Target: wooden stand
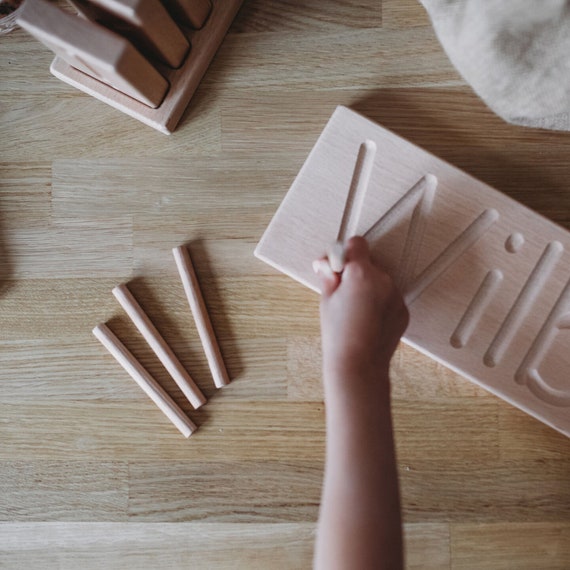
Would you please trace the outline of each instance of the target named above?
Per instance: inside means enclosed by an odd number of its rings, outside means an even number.
[[[191,377],[176,356],[144,311],[125,284],[113,288],[113,294],[149,345],[193,407],[197,409],[206,403],[206,399]]]
[[[126,348],[104,323],[93,328],[93,333],[96,337],[124,369],[186,438],[187,438],[197,429],[195,425],[148,372]]]
[[[179,26],[185,40],[191,45],[189,52],[179,67],[174,69],[157,60],[152,62],[152,68],[168,88],[159,98],[148,99],[143,102],[132,97],[138,90],[116,89],[116,84],[107,80],[104,72],[91,73],[83,66],[75,65],[75,61],[69,57],[69,53],[58,52],[50,67],[52,74],[67,83],[97,98],[148,125],[166,134],[172,133],[176,127],[206,70],[222,41],[244,0],[213,0],[211,4],[205,0],[199,2],[175,1],[174,5],[185,14],[183,25],[187,22],[196,25],[204,24],[199,30]],[[97,17],[87,10],[85,14],[86,18],[78,25],[103,28],[101,19],[98,24],[87,19]],[[142,25],[145,19],[137,19],[133,16],[128,19],[129,26]],[[177,58],[184,46],[178,41],[179,49],[169,56],[171,62]],[[126,39],[136,44],[140,37],[141,29]],[[114,3],[110,0],[98,0],[98,6],[105,6],[107,10],[109,5]],[[153,22],[153,48],[156,52],[156,22]],[[117,39],[121,40],[120,33],[127,33],[124,29],[112,30]],[[167,56],[163,45],[161,54],[163,61]],[[40,34],[30,31],[45,43]],[[114,76],[112,61],[109,73]],[[64,17],[74,18],[70,15],[61,13]],[[147,42],[150,34],[146,34]],[[76,17],[75,21],[83,19]]]
[[[115,90],[74,68],[59,56],[54,59],[50,68],[51,73],[63,81],[91,95],[150,126],[166,134],[171,134],[176,127],[207,68],[221,43],[241,5],[244,0],[217,0],[213,2],[212,12],[203,28],[196,31],[189,32],[187,36],[191,44],[190,52],[182,66],[176,70],[161,68],[163,74],[170,84],[170,88],[160,106],[156,110],[140,104],[121,92]]]
[[[163,100],[169,86],[166,80],[152,64],[128,40],[104,27],[74,15],[64,12],[46,0],[27,0],[18,18],[18,23],[63,59],[67,60],[80,74],[89,74],[108,89],[121,92],[132,101],[145,107],[157,108]]]

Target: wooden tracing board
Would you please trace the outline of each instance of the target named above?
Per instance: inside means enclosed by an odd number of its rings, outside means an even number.
[[[257,257],[318,292],[318,282],[311,263],[323,255],[330,244],[336,240],[347,200],[359,200],[355,193],[365,197],[356,233],[367,237],[375,257],[401,286],[412,316],[404,341],[564,434],[570,436],[570,233],[506,196],[347,108],[337,107],[255,250]]]

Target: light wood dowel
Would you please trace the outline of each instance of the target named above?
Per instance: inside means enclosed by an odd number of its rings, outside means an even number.
[[[197,429],[195,425],[156,381],[136,359],[104,323],[93,328],[94,335],[125,370],[185,437],[187,438]]]
[[[183,285],[200,337],[216,387],[220,388],[227,385],[230,381],[208,313],[201,292],[188,249],[184,246],[180,246],[173,249],[173,253]]]
[[[196,409],[205,404],[207,400],[164,339],[124,283],[113,289],[113,294],[121,305],[144,338],[192,405]]]
[[[333,272],[337,273],[341,273],[343,271],[345,263],[345,248],[342,242],[337,241],[332,244],[328,247],[327,254],[328,261]]]

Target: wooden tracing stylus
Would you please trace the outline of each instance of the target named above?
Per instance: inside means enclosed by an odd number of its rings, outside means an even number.
[[[216,387],[220,388],[227,385],[230,381],[211,322],[209,315],[207,311],[188,249],[184,246],[180,246],[173,249],[173,254],[182,282],[199,334]]]
[[[151,348],[155,353],[186,397],[195,409],[205,404],[207,400],[169,346],[129,290],[126,285],[122,284],[113,289],[113,294],[121,305]]]
[[[93,329],[93,333],[96,337],[124,369],[153,401],[157,406],[170,420],[186,439],[197,429],[195,425],[156,381],[105,324],[100,324]]]
[[[376,144],[371,140],[367,140],[360,145],[351,183],[347,196],[336,240],[327,250],[328,263],[333,272],[338,273],[343,272],[345,261],[345,243],[351,237],[357,235],[357,231],[362,212],[377,149]]]

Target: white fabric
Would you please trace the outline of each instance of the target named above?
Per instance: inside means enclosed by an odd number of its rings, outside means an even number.
[[[449,58],[464,78],[492,110],[508,122],[526,126],[570,131],[570,0],[420,0],[430,15],[436,33]]]

